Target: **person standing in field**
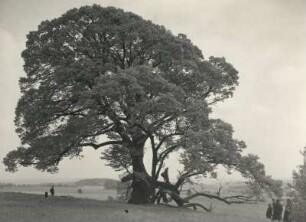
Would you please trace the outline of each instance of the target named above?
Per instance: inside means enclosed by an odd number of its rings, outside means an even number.
[[[268,219],[272,219],[272,215],[273,211],[272,204],[269,204],[266,212],[266,218]]]
[[[54,186],[52,185],[51,189],[50,187],[50,192],[53,197],[55,193],[55,191]]]
[[[272,221],[281,221],[282,219],[283,206],[281,204],[279,199],[277,199],[277,200],[274,206],[273,205],[273,210]]]
[[[290,199],[287,199],[287,200],[284,213],[283,221],[286,222],[290,222],[292,221],[291,217],[292,207],[292,203]]]
[[[270,219],[273,220],[274,211],[276,207],[276,202],[274,198],[272,198],[272,214]]]

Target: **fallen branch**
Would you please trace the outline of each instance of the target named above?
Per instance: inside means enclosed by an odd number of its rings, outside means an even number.
[[[215,195],[202,192],[197,192],[195,193],[190,195],[184,198],[185,201],[188,201],[199,196],[207,197],[207,198],[211,199],[215,199],[223,202],[227,204],[236,204],[249,203],[253,203],[256,201],[251,198],[254,196],[244,196],[240,195],[232,196],[222,197],[218,195]]]
[[[165,203],[159,203],[159,205],[162,205],[173,208],[188,208],[192,207],[194,209],[192,210],[197,210],[197,207],[199,207],[203,209],[208,212],[211,212],[214,208],[211,204],[209,208],[208,208],[202,205],[203,204],[195,203],[188,203],[181,206],[177,206]]]

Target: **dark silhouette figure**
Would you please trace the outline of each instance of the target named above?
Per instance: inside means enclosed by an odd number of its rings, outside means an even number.
[[[53,197],[55,193],[55,191],[54,186],[52,185],[51,189],[50,187],[50,192]]]
[[[45,192],[44,194],[45,198],[48,198],[48,192]]]
[[[276,203],[275,199],[272,199],[272,213],[271,220],[273,220],[274,210],[276,207]]]
[[[123,211],[126,213],[130,213],[129,212],[127,209]]]
[[[290,199],[287,199],[287,200],[284,213],[283,221],[286,222],[290,222],[292,221],[291,217],[292,207],[292,203]]]
[[[272,212],[274,208],[276,204],[276,203],[275,199],[272,199]]]
[[[266,218],[271,219],[272,219],[273,210],[272,205],[273,204],[269,204],[266,212]]]
[[[167,195],[165,190],[162,188],[160,188],[159,191],[158,191],[156,196],[158,197],[157,199],[157,203],[159,204],[161,200],[162,199],[164,203],[168,203]]]
[[[168,167],[163,171],[165,172],[161,173],[161,175],[166,183],[170,183],[169,178],[168,171]]]
[[[164,203],[168,203],[167,195],[164,189],[162,188],[160,188],[157,194],[158,198],[157,199],[157,203],[160,203],[161,198],[162,199]],[[165,182],[170,184],[168,170],[168,166],[161,174],[161,175],[163,178]]]
[[[280,221],[282,220],[282,216],[283,206],[281,204],[279,199],[278,198],[275,204],[274,203],[273,210],[272,221]]]

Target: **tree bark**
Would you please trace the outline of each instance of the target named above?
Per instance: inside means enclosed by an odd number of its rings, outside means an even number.
[[[143,204],[152,203],[151,198],[151,196],[154,192],[154,188],[150,177],[147,173],[143,162],[143,155],[134,155],[132,158],[133,173],[132,190],[131,197],[128,202],[128,203],[135,204]]]

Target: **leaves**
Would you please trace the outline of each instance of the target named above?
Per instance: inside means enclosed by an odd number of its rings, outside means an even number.
[[[199,174],[205,175],[209,172],[214,171],[218,165],[222,165],[226,167],[232,167],[237,165],[240,160],[241,152],[245,147],[244,142],[236,140],[232,138],[233,130],[230,124],[228,124],[218,119],[212,120],[207,124],[206,128],[202,128],[200,131],[196,131],[190,130],[186,133],[186,137],[183,138],[183,144],[182,162],[185,168],[185,171],[196,172]]]

